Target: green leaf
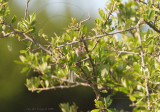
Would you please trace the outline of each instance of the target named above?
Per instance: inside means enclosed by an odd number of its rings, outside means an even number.
[[[68,51],[64,45],[63,49],[63,53],[66,55],[68,52]]]
[[[31,26],[35,25],[36,21],[37,20],[33,20],[31,23]]]
[[[19,52],[23,54],[24,52],[24,54],[27,53],[27,50],[22,50]]]
[[[121,82],[124,87],[127,88],[128,88],[128,81],[126,79],[122,78],[121,77]]]
[[[153,45],[149,45],[148,47],[148,51],[151,53],[152,51],[153,53],[154,47]]]
[[[20,73],[24,73],[28,71],[29,69],[29,67],[27,66],[23,68]]]
[[[150,38],[147,38],[145,42],[147,43],[150,42],[151,39],[153,39],[153,37],[148,37]]]
[[[151,10],[148,15],[148,20],[150,20],[154,17],[155,13],[155,11],[153,10]]]
[[[100,109],[95,109],[90,112],[101,112]]]
[[[109,65],[105,64],[106,65],[101,65],[98,67],[98,71],[100,71],[101,75],[101,77],[105,78],[108,74],[109,72]]]
[[[117,110],[115,109],[107,109],[107,112],[117,112]]]
[[[35,92],[39,93],[42,92],[40,91],[42,90],[39,90]]]
[[[133,96],[134,95],[130,96],[129,97],[131,101],[135,101],[137,99]]]
[[[11,23],[14,23],[16,21],[17,17],[15,16],[14,15],[11,21]]]
[[[131,27],[132,23],[132,19],[131,21],[130,19],[126,21],[125,26],[126,29],[130,27]]]
[[[106,90],[102,90],[101,92],[106,94],[107,93],[109,92]]]
[[[101,75],[102,77],[106,77],[108,74],[108,69],[106,67],[101,70]]]
[[[24,63],[26,60],[26,58],[24,56],[20,55],[19,57],[22,62]]]
[[[14,62],[18,64],[25,64],[23,62],[15,60]]]
[[[127,89],[123,87],[119,87],[118,90],[124,92],[126,94],[128,94],[129,93]]]
[[[105,14],[103,10],[101,9],[99,9],[99,13],[101,17],[101,18],[105,19]]]
[[[99,101],[95,99],[94,102],[95,100],[95,104],[96,108],[100,108],[103,104],[102,101]]]
[[[68,36],[67,32],[64,36],[64,39],[68,41],[70,41],[70,37],[71,38],[69,34]]]
[[[31,21],[37,20],[36,19],[36,13],[33,13],[31,16]]]
[[[75,53],[73,54],[71,54],[71,58],[70,62],[72,63],[77,61],[77,54]]]
[[[86,71],[84,72],[88,74],[89,73],[89,69],[85,66],[84,65],[83,70]]]
[[[73,105],[69,105],[69,103],[62,103],[61,102],[60,107],[62,111],[63,112],[77,112],[77,111],[78,108],[74,102]]]
[[[85,25],[83,25],[82,30],[82,34],[86,34],[87,32],[87,26]]]

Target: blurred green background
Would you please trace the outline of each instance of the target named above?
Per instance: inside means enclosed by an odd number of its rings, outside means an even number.
[[[71,89],[66,89],[62,90],[60,89],[56,90],[44,91],[40,93],[33,93],[27,90],[25,85],[25,81],[27,77],[27,72],[26,74],[19,74],[23,66],[18,64],[14,63],[15,60],[19,60],[19,51],[25,47],[22,43],[18,42],[16,38],[12,38],[8,39],[4,38],[0,40],[0,70],[0,112],[40,112],[48,111],[51,112],[59,112],[59,103],[70,102],[70,103],[75,102],[79,106],[79,110],[84,110],[82,111],[90,110],[94,108],[94,102],[95,96],[93,92],[90,88],[79,87]],[[103,0],[31,0],[29,7],[29,13],[37,12],[37,29],[43,29],[46,34],[51,36],[56,32],[59,36],[63,33],[65,28],[69,25],[71,17],[75,17],[79,21],[87,18],[90,12],[91,20],[86,23],[90,30],[94,25],[94,19],[99,17],[98,12],[98,8],[104,9],[105,5],[107,1]],[[19,20],[24,17],[24,13],[26,0],[9,0],[9,5],[11,12],[11,16],[16,15]],[[8,49],[8,45],[12,46],[12,49]],[[112,103],[117,102],[116,100]],[[51,110],[44,110],[49,109]]]

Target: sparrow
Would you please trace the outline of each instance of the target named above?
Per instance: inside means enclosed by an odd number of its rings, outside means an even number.
[[[84,46],[80,45],[82,46],[79,46],[79,47],[75,49],[75,53],[77,54],[77,59],[78,61],[82,59],[83,55],[85,54],[85,50]]]
[[[85,53],[85,49],[84,46],[80,45],[82,46],[80,46],[77,48],[76,48],[74,52],[75,52],[77,56],[77,60],[80,61]],[[70,70],[69,71],[68,80],[73,83],[75,82],[75,78],[76,74],[74,71]]]

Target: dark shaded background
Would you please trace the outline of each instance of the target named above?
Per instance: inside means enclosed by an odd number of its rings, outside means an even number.
[[[21,68],[22,70],[23,65],[14,64],[14,60],[19,60],[20,50],[26,48],[22,43],[18,42],[16,38],[11,38],[9,39],[5,38],[0,40],[0,46],[1,44],[0,51],[0,112],[46,112],[44,111],[53,112],[59,112],[59,103],[70,102],[72,105],[72,101],[76,103],[80,110],[86,111],[94,108],[94,102],[95,96],[93,92],[90,88],[79,87],[71,89],[65,89],[61,90],[61,89],[56,90],[44,91],[40,93],[32,92],[28,91],[25,85],[25,81],[28,75],[32,74],[31,72],[23,74],[20,74]],[[51,2],[46,5],[44,0],[30,0],[32,1],[29,12],[37,12],[37,28],[42,28],[46,34],[51,35],[55,32],[59,35],[63,32],[70,22],[70,17],[76,17],[78,21],[87,18],[89,10],[92,18],[87,24],[89,31],[94,25],[94,21],[95,17],[98,17],[98,11],[96,4],[92,4],[91,0],[78,0],[74,2],[71,0],[66,1],[62,0],[56,1],[58,0],[50,0]],[[22,3],[14,2],[17,0],[10,0],[9,4],[11,11],[11,16],[16,14],[18,21],[24,16],[24,12],[25,0],[21,0]],[[129,101],[124,94],[120,93],[113,97],[114,101],[112,107],[116,107],[118,109],[126,108],[126,110],[129,110],[128,105]],[[87,5],[83,7],[76,3],[77,1],[86,2],[86,4],[82,3],[82,4]],[[46,9],[49,7],[52,7],[53,4],[53,12],[48,13]],[[9,51],[8,45],[12,46],[12,50]],[[88,9],[87,4],[90,3],[91,8]],[[57,11],[62,9],[63,7],[63,11]],[[94,13],[95,8],[97,11]],[[59,8],[55,7],[58,6]]]

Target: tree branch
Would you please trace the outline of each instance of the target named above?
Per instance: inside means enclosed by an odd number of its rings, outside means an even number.
[[[28,5],[30,1],[31,0],[27,0],[26,4],[25,13],[25,17],[24,17],[26,20],[28,13]]]
[[[64,82],[73,83],[78,83],[76,82],[75,82],[61,78],[58,77],[54,75],[50,75],[51,77],[52,78],[60,80]],[[75,76],[83,81],[87,81],[86,80],[82,78],[77,75]]]
[[[148,81],[149,75],[147,78],[145,74],[145,69],[144,56],[143,58],[144,53],[142,45],[142,41],[140,33],[140,25],[142,21],[142,19],[140,19],[136,27],[138,35],[139,44],[140,46],[139,45],[140,49],[141,59],[142,66],[143,74],[145,78],[145,87],[146,91],[145,89],[148,103],[148,110],[150,110],[150,104],[149,106],[150,101],[149,96],[150,98],[150,95],[148,87]]]
[[[66,85],[58,86],[54,86],[46,88],[41,88],[29,89],[30,90],[33,92],[36,91],[40,91],[51,90],[60,89],[73,88],[79,86],[85,86],[89,87],[91,86],[85,83],[77,83],[73,85]]]
[[[160,30],[151,23],[146,21],[145,22],[146,24],[150,26],[153,30],[159,33],[160,33]]]
[[[22,35],[24,38],[25,36],[25,40],[28,40],[34,43],[40,48],[46,52],[50,55],[52,55],[52,52],[39,43],[35,40],[30,37],[24,33],[20,31],[15,30],[11,25],[9,25],[5,22],[2,23],[4,24],[9,28],[15,33]]]
[[[139,53],[132,52],[124,51],[119,51],[115,50],[112,52],[117,52],[121,54],[121,53],[124,54],[132,54],[139,55]]]
[[[85,47],[85,49],[89,57],[89,59],[91,63],[93,70],[93,75],[96,76],[95,64],[94,63],[91,56],[86,43],[84,40],[83,43]],[[83,35],[82,38],[83,40]]]
[[[92,40],[104,37],[104,36],[118,34],[116,33],[121,33],[135,29],[137,28],[135,27],[130,27],[130,28],[123,30],[119,30],[114,32],[108,33],[107,33],[93,37],[88,38],[81,40],[68,43],[58,46],[56,46],[56,48],[65,47],[63,46],[71,45],[81,42],[85,41]]]
[[[106,24],[109,19],[109,18],[113,11],[114,7],[115,3],[114,5],[114,0],[113,0],[113,4],[111,9],[108,14],[107,18],[104,23],[103,28],[104,28]]]
[[[12,32],[5,34],[4,35],[2,31],[2,35],[0,35],[0,38],[4,38],[10,36],[10,35],[15,33],[16,32]]]

